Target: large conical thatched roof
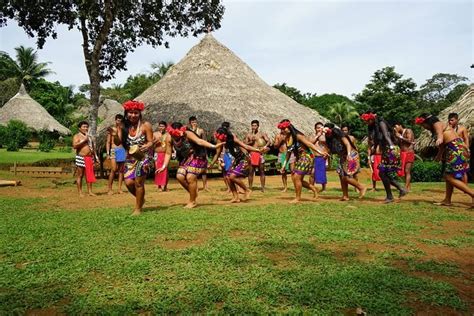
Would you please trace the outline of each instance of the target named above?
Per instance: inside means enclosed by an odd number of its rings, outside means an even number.
[[[36,131],[45,130],[52,132],[56,131],[61,134],[66,135],[71,134],[70,130],[62,125],[52,116],[37,102],[28,95],[23,85],[21,85],[19,92],[6,103],[0,110],[0,124],[7,125],[10,120],[18,120],[23,122],[30,128]]]
[[[445,109],[439,114],[438,118],[442,121],[447,122],[449,113],[458,113],[459,117],[459,124],[465,126],[469,131],[472,139],[474,135],[474,84],[471,84],[466,92],[454,103],[450,106]],[[435,145],[430,133],[425,129],[417,140],[417,143],[415,149],[422,152],[426,150],[430,147],[434,147]]]
[[[266,83],[247,65],[230,50],[216,40],[211,34],[207,34],[198,45],[194,46],[182,60],[171,68],[161,80],[149,88],[136,98],[146,104],[144,117],[151,121],[156,129],[160,119],[169,122],[177,121],[187,123],[189,116],[193,115],[197,117],[202,127],[208,132],[213,131],[224,121],[230,122],[232,130],[240,136],[249,131],[251,121],[255,119],[260,121],[261,130],[273,135],[278,132],[276,126],[278,122],[285,118],[289,118],[297,128],[306,133],[311,133],[317,121],[328,121],[313,110],[305,107]]]

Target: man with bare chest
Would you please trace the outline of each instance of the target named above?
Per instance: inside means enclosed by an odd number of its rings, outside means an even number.
[[[414,149],[415,139],[414,134],[412,130],[404,127],[401,123],[397,122],[394,125],[395,135],[399,142],[401,161],[402,164],[398,174],[401,177],[405,176],[405,189],[409,192],[411,189],[411,171],[413,164],[415,160],[415,153]]]
[[[458,136],[462,138],[467,148],[469,149],[470,147],[470,138],[469,131],[463,126],[459,124],[459,117],[457,113],[450,113],[448,116],[448,123],[452,129],[456,132]],[[463,182],[467,183],[468,181],[468,177],[466,172],[463,176]],[[470,153],[468,149],[468,154],[470,155]]]
[[[96,182],[94,171],[94,155],[95,157],[94,146],[92,140],[88,133],[89,128],[89,124],[85,121],[81,121],[78,125],[79,131],[73,138],[73,147],[76,152],[75,164],[77,168],[76,175],[77,173],[76,181],[77,189],[80,196],[83,198],[84,194],[82,190],[82,180],[85,175],[86,180],[88,195],[95,196],[95,195],[92,191],[92,183]]]
[[[246,135],[244,142],[248,145],[259,149],[261,152],[251,152],[250,157],[251,162],[249,172],[249,186],[252,190],[255,168],[259,170],[261,185],[261,191],[264,192],[265,190],[265,179],[264,166],[265,160],[263,155],[268,152],[271,142],[268,136],[264,133],[259,130],[259,121],[254,119],[251,123],[251,132]]]
[[[158,190],[160,190],[163,192],[168,192],[169,190],[167,187],[169,177],[168,176],[168,170],[166,169],[161,172],[156,172],[158,170],[163,166],[164,160],[166,153],[166,138],[168,134],[166,131],[167,127],[167,123],[164,121],[160,121],[158,126],[158,130],[153,133],[154,150],[155,152],[154,156],[155,160],[155,179],[154,180]]]

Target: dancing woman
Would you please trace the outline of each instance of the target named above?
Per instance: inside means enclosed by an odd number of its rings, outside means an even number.
[[[349,184],[355,187],[359,192],[359,198],[361,198],[365,195],[367,188],[358,182],[356,176],[360,171],[360,156],[357,148],[350,137],[342,132],[339,128],[335,128],[333,124],[326,124],[324,130],[327,145],[330,149],[331,153],[339,155],[339,165],[336,171],[339,175],[341,187],[343,194],[341,201],[349,201],[348,186]]]
[[[296,196],[290,203],[299,203],[301,200],[301,195],[302,187],[309,189],[313,192],[313,197],[317,199],[318,192],[315,186],[304,180],[304,176],[311,174],[313,167],[313,155],[312,150],[325,157],[329,154],[319,149],[299,131],[294,127],[288,119],[283,119],[278,125],[278,127],[286,137],[287,152],[286,159],[281,169],[283,173],[289,160],[292,152],[296,158],[296,162],[292,171],[292,180],[294,184]]]
[[[206,153],[206,148],[214,149],[222,147],[225,143],[214,145],[202,139],[193,131],[189,130],[179,122],[174,122],[167,129],[167,135],[165,140],[166,144],[166,152],[163,166],[156,171],[158,173],[165,171],[168,166],[171,156],[173,146],[179,165],[176,177],[178,181],[189,193],[189,201],[184,208],[193,208],[197,206],[198,186],[197,180],[198,176],[206,172],[208,163]]]
[[[384,119],[372,111],[368,111],[361,115],[361,119],[368,125],[368,136],[375,147],[379,146],[382,153],[382,160],[378,167],[379,169],[379,174],[386,192],[386,197],[383,203],[390,203],[394,201],[394,199],[391,188],[391,184],[399,190],[399,199],[409,193],[397,182],[397,173],[401,168],[400,149],[396,142],[394,130]]]
[[[462,181],[464,176],[469,170],[469,151],[464,141],[449,124],[441,122],[436,116],[425,113],[416,119],[415,123],[430,131],[436,139],[436,144],[439,148],[437,159],[442,159],[446,165],[444,177],[446,184],[445,198],[440,202],[435,204],[439,205],[450,206],[454,187],[471,196],[471,204],[470,208],[474,208],[474,190],[470,188],[467,184]]]
[[[124,130],[118,129],[118,135],[128,153],[126,159],[124,167],[124,178],[126,186],[130,193],[136,197],[135,207],[132,215],[140,215],[145,201],[145,181],[146,177],[151,170],[153,165],[153,133],[151,123],[142,120],[142,113],[145,104],[139,101],[130,100],[123,104],[124,112]]]
[[[214,133],[214,137],[216,140],[218,145],[225,144],[225,148],[232,157],[232,164],[226,174],[228,183],[233,196],[231,203],[239,203],[240,199],[237,186],[241,187],[245,193],[245,199],[248,199],[251,193],[251,189],[247,187],[243,181],[245,177],[248,177],[250,169],[250,159],[249,152],[261,152],[260,150],[252,146],[246,144],[239,139],[225,127],[221,127]],[[216,151],[216,153],[212,160],[211,165],[215,164],[220,156],[223,147],[219,146]]]

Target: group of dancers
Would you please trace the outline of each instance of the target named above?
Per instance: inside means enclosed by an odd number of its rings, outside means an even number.
[[[114,127],[109,127],[106,148],[107,156],[113,162],[108,185],[109,194],[113,194],[112,188],[115,172],[120,170],[118,184],[120,194],[123,180],[129,192],[135,196],[134,216],[141,214],[145,200],[145,180],[150,172],[155,169],[155,184],[163,191],[167,191],[168,175],[167,171],[171,159],[175,158],[179,163],[176,179],[189,194],[189,200],[185,208],[197,207],[198,187],[198,178],[203,175],[204,189],[207,189],[206,172],[217,163],[221,167],[224,180],[232,196],[230,202],[237,203],[250,197],[255,169],[260,171],[262,191],[265,191],[264,154],[275,148],[278,152],[278,158],[284,189],[287,190],[287,174],[291,175],[295,190],[295,197],[290,203],[300,203],[303,187],[312,191],[314,199],[318,199],[318,190],[314,184],[321,184],[323,191],[327,182],[326,169],[329,156],[338,157],[337,171],[342,191],[341,201],[349,201],[349,186],[353,186],[358,192],[359,198],[364,198],[368,188],[360,183],[357,176],[360,171],[360,153],[355,139],[348,131],[348,126],[337,127],[330,123],[315,123],[315,136],[309,138],[301,132],[288,119],[284,119],[276,126],[280,131],[272,142],[267,135],[259,130],[259,121],[251,121],[252,131],[242,140],[234,134],[229,122],[223,122],[213,135],[214,144],[207,141],[203,130],[198,127],[196,118],[191,116],[188,127],[177,121],[169,125],[165,121],[160,122],[158,130],[154,133],[151,124],[142,118],[143,102],[131,100],[124,103],[124,115],[117,114]],[[400,123],[390,124],[374,111],[368,111],[359,117],[368,125],[369,154],[373,181],[381,180],[386,193],[384,203],[395,202],[391,187],[398,189],[400,199],[410,191],[411,169],[415,158],[414,147],[414,133]],[[448,122],[441,122],[435,115],[423,114],[414,121],[431,132],[439,148],[438,159],[445,163],[446,196],[439,204],[451,206],[452,189],[456,188],[470,195],[474,204],[474,190],[467,185],[467,173],[469,169],[469,137],[465,128],[458,126],[456,114],[451,115]],[[90,183],[94,181],[90,165],[94,154],[90,138],[87,134],[88,122],[80,122],[79,133],[74,136],[73,145],[76,150],[76,164],[78,168],[78,192],[82,195],[82,178],[85,174],[89,194],[93,195]],[[405,186],[398,182],[398,176],[405,176]],[[209,149],[216,153],[208,164]],[[249,187],[244,181],[249,176]],[[309,182],[305,180],[305,176],[310,176]]]

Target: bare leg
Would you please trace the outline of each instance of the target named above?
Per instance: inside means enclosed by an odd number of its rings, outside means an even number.
[[[411,191],[411,178],[412,180],[411,169],[413,164],[411,162],[407,162],[405,168],[405,188],[407,192]]]
[[[229,188],[233,196],[233,197],[230,202],[233,203],[239,203],[240,201],[239,194],[237,190],[237,188],[234,182],[228,178],[228,180]]]
[[[317,199],[318,197],[318,192],[317,188],[313,185],[306,181],[304,181],[304,175],[301,181],[303,187],[308,189],[312,191],[313,193],[313,198]]]
[[[207,177],[207,168],[206,171],[202,174],[203,188],[204,191],[209,191]]]
[[[254,175],[255,171],[253,166],[250,163],[249,170],[249,174],[248,178],[249,188],[252,189],[253,187],[253,183]]]
[[[282,173],[282,178],[283,188],[282,192],[287,192],[288,182],[287,175],[286,171]]]
[[[461,180],[459,180],[453,177],[452,175],[448,174],[445,176],[446,181],[450,183],[449,184],[463,192],[471,196],[471,198],[474,198],[474,190],[472,189],[465,183]]]
[[[97,195],[93,193],[92,190],[92,183],[88,183],[87,181],[86,185],[87,184],[88,195],[91,196],[95,196]]]
[[[266,191],[265,190],[265,180],[264,163],[260,163],[259,168],[260,177],[261,187],[262,192]]]
[[[367,189],[367,188],[358,182],[358,180],[354,178],[346,177],[346,182],[351,185],[355,187],[359,193],[359,198],[363,198],[365,196]]]
[[[347,201],[349,200],[348,185],[347,180],[346,182],[347,177],[339,176],[340,180],[341,188],[343,195],[341,199],[339,200],[343,201]]]
[[[292,179],[294,184],[295,190],[295,195],[296,193],[295,199],[290,202],[291,203],[297,203],[301,201],[302,182],[302,180],[303,176],[295,173],[292,174]]]
[[[117,164],[115,160],[116,159],[111,159],[111,164],[112,164],[109,177],[108,180],[108,194],[111,195],[113,194],[112,185],[113,187],[113,182],[115,177],[115,173],[117,170]]]
[[[373,192],[377,191],[376,184],[377,182],[373,180],[372,181],[372,187],[371,191]]]
[[[118,166],[118,193],[121,194],[122,194],[122,186],[124,178],[123,169],[123,163],[119,163]]]
[[[243,178],[235,176],[233,173],[229,178],[231,182],[232,182],[237,186],[241,187],[244,191],[246,201],[250,196],[251,192],[251,189],[246,187],[245,183],[243,180]],[[237,187],[236,188],[237,190]]]
[[[82,180],[84,176],[84,168],[80,167],[77,167],[76,172],[77,175],[76,180],[76,184],[78,192],[78,193],[82,198],[84,195],[84,194],[82,190]]]
[[[322,188],[320,192],[322,192],[326,190],[327,183],[326,185],[326,183],[322,183]]]
[[[388,174],[384,172],[380,172],[379,174],[385,189],[386,193],[386,198],[384,202],[387,203],[393,202],[394,200],[391,188],[391,182],[390,178]]]
[[[189,192],[189,186],[187,181],[186,180],[186,176],[182,174],[178,173],[176,176],[176,178],[181,185],[182,185],[184,189],[185,187],[185,190]]]
[[[190,198],[188,204],[184,207],[187,208],[193,208],[197,206],[196,199],[197,199],[198,191],[198,179],[196,175],[189,173],[186,176],[186,181],[188,184],[188,191],[190,195]]]
[[[135,181],[136,180],[130,179],[125,179],[125,184],[129,192],[134,196],[136,196]]]
[[[135,194],[134,194],[136,199],[135,208],[132,214],[133,215],[139,215],[142,213],[142,209],[145,202],[145,180],[146,176],[142,176],[140,177],[136,177],[134,182]]]

